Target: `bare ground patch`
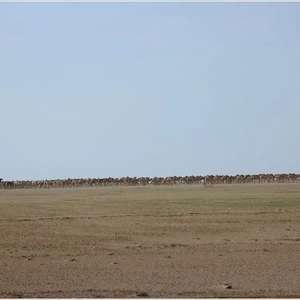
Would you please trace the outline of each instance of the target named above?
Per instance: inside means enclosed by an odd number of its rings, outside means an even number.
[[[300,297],[300,218],[300,184],[275,184],[220,185],[209,189],[198,186],[131,187],[0,191],[0,240],[0,298],[43,298],[90,297],[94,298],[111,297],[163,298],[172,297],[182,298],[227,297]]]

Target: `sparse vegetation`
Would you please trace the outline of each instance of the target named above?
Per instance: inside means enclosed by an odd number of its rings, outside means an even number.
[[[57,296],[86,297],[101,295],[112,298],[135,296],[140,297],[160,296],[158,292],[166,287],[162,296],[171,297],[223,297],[234,291],[235,296],[257,296],[257,286],[251,285],[254,278],[261,282],[266,281],[270,291],[285,290],[289,287],[300,293],[300,289],[294,279],[297,274],[299,237],[300,184],[259,184],[237,185],[219,185],[210,190],[194,185],[168,186],[122,187],[122,196],[119,187],[71,189],[23,190],[1,191],[0,204],[0,219],[2,231],[0,251],[1,271],[17,275],[7,277],[5,287],[0,292],[0,296],[13,296],[7,291],[13,291],[15,287],[35,297]],[[217,283],[226,282],[231,279],[234,287],[231,292]],[[70,282],[70,292],[61,290],[59,286],[65,279]],[[247,285],[236,285],[235,276],[241,276]],[[277,267],[278,262],[287,270],[283,278]],[[44,283],[49,293],[45,294],[37,292]],[[121,290],[110,288],[112,280],[116,287],[122,286]],[[83,289],[79,289],[73,281],[82,284]],[[99,290],[99,283],[108,288]],[[276,296],[266,291],[265,296]],[[253,278],[254,268],[258,271]],[[137,294],[136,286],[141,289]],[[273,192],[280,189],[280,194]],[[291,187],[295,192],[289,193]],[[42,270],[35,273],[31,270]]]

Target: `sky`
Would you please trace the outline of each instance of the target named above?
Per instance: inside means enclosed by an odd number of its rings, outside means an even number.
[[[183,3],[0,3],[0,177],[6,180],[26,180],[79,178],[179,176],[218,174],[300,173],[300,3]]]

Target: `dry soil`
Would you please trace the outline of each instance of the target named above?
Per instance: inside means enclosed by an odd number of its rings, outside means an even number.
[[[285,297],[300,298],[300,183],[285,183],[281,184],[260,184],[218,185],[211,188],[198,185],[129,187],[85,188],[70,189],[0,190],[0,298],[26,298],[123,297],[180,298],[231,297]]]

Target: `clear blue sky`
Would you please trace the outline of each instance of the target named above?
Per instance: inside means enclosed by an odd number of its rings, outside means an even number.
[[[0,152],[0,177],[9,180],[104,177],[227,174],[281,173],[300,173],[300,3],[0,3],[0,113],[1,117]]]

